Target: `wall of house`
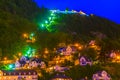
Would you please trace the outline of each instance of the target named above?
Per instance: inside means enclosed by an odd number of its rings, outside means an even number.
[[[2,78],[0,80],[18,80],[18,78],[19,76],[24,79],[27,80],[38,80],[38,76],[36,75],[9,75],[11,76],[7,75],[9,76],[0,76]]]

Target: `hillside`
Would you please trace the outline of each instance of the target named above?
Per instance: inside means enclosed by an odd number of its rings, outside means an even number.
[[[45,8],[44,7],[40,8],[32,1],[34,0],[10,0],[4,1],[6,0],[0,0],[0,48],[2,49],[2,53],[6,53],[3,56],[14,54],[22,47],[22,44],[26,44],[22,42],[23,40],[21,37],[23,33],[30,33],[34,32],[39,34],[36,34],[37,40],[35,44],[39,47],[43,48],[46,47],[50,48],[51,49],[58,45],[59,43],[63,42],[67,44],[77,42],[81,42],[85,43],[91,40],[92,39],[105,39],[102,41],[107,42],[109,43],[107,44],[113,44],[111,45],[106,45],[109,46],[114,46],[109,49],[113,49],[120,48],[120,43],[119,45],[120,39],[120,26],[106,19],[99,17],[95,15],[91,16],[83,16],[76,14],[56,14],[55,22],[50,25],[49,27],[51,30],[51,32],[46,31],[48,30],[42,29],[37,30],[39,29],[38,23],[41,23],[49,14],[48,10]],[[20,46],[17,44],[21,44],[21,46],[20,47],[16,49],[16,46]],[[52,45],[48,44],[50,43],[54,44]]]
[[[12,51],[15,49],[15,45],[17,44],[21,44],[22,39],[21,38],[22,34],[25,33],[29,33],[33,32],[37,30],[36,28],[37,28],[36,24],[33,22],[37,21],[34,19],[40,14],[38,13],[43,12],[46,10],[43,8],[38,8],[36,4],[31,0],[0,0],[0,47],[1,51],[0,53],[6,53],[2,55],[4,56],[9,55],[9,56],[14,53],[16,52]]]
[[[119,62],[120,62],[120,25],[113,22],[104,18],[100,17],[96,15],[84,15],[79,13],[73,13],[66,10],[64,11],[60,11],[64,13],[56,13],[43,7],[39,8],[34,1],[35,0],[0,0],[0,63],[0,69],[13,69],[13,65],[11,64],[15,64],[16,59],[18,61],[22,58],[28,57],[26,59],[31,57],[40,58],[40,62],[42,59],[45,64],[43,64],[44,68],[41,67],[42,64],[38,65],[40,67],[36,67],[32,68],[30,64],[30,67],[26,66],[25,70],[26,69],[34,69],[38,72],[40,80],[48,80],[53,77],[56,73],[60,73],[54,70],[55,66],[57,69],[56,65],[64,66],[68,67],[69,70],[68,70],[63,73],[70,77],[74,80],[78,80],[87,76],[87,77],[91,79],[93,74],[100,70],[105,70],[110,73],[111,76],[113,80],[117,80],[120,79],[119,66],[120,66]],[[90,57],[90,61],[93,60],[93,65],[82,66],[81,67],[78,59],[78,55],[80,58],[80,55],[87,56],[85,57]],[[63,47],[65,48],[68,46],[68,51],[69,55],[63,55],[67,53],[67,51],[66,50],[64,51]],[[109,57],[110,53],[115,53],[113,56],[113,60]],[[13,60],[14,61],[7,65],[7,59],[9,60]],[[50,70],[50,74],[48,69],[52,70],[52,66],[54,67],[52,73]],[[75,51],[71,51],[73,46],[73,48],[76,48]],[[72,45],[70,50],[70,48],[68,45]],[[60,47],[62,50],[58,50]],[[115,56],[116,52],[118,56]],[[2,64],[2,60],[3,62],[5,64]],[[115,62],[113,62],[114,60],[115,58]]]

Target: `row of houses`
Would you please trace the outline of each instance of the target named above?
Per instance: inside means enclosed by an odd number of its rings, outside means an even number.
[[[40,59],[41,58],[36,58],[28,59],[24,56],[22,57],[21,58],[21,59],[15,62],[15,68],[18,69],[25,67],[26,68],[35,68],[39,66],[39,67],[43,68],[47,67],[46,66],[45,62]]]
[[[38,80],[38,75],[36,71],[32,70],[0,70],[0,80]]]
[[[38,75],[36,71],[34,70],[0,70],[0,80],[38,80]],[[94,74],[93,75],[92,80],[111,80],[111,78],[109,74],[105,71],[103,70],[104,71],[100,71]],[[63,74],[57,74],[52,78],[49,80],[71,80],[73,79]]]

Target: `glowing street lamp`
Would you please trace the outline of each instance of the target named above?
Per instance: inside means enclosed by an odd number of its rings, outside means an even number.
[[[82,48],[82,46],[79,46],[78,49],[81,50]]]
[[[17,54],[20,56],[23,54],[19,53]]]
[[[7,57],[4,57],[5,62],[7,59]]]
[[[49,21],[50,20],[53,18],[49,17]]]
[[[24,38],[28,38],[28,34],[24,33],[23,36]]]
[[[32,38],[32,42],[35,42],[37,40],[34,38]]]
[[[45,23],[47,24],[48,22],[46,19]]]
[[[80,44],[76,43],[75,46],[78,47],[79,45]]]
[[[15,60],[18,61],[20,59],[18,58]]]
[[[11,63],[9,66],[10,69],[14,67],[13,66]]]
[[[44,27],[44,24],[42,24],[41,27]]]
[[[117,59],[120,59],[120,56],[117,56]]]
[[[44,53],[47,54],[49,53],[48,49],[46,47]]]

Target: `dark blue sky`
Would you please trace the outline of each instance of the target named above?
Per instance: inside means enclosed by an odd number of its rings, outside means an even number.
[[[90,14],[92,13],[97,15],[100,16],[104,17],[115,22],[120,24],[120,0],[35,0],[39,6],[43,6],[50,9],[55,9],[66,10],[64,9],[69,8],[71,10],[75,10],[79,11],[81,10],[86,13]]]

